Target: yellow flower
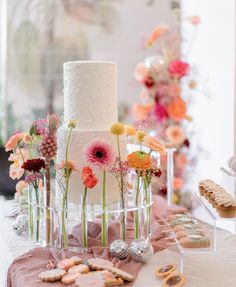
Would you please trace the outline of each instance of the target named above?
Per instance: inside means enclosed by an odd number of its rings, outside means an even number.
[[[136,137],[138,142],[141,143],[144,139],[147,134],[145,131],[140,130],[138,131],[137,132]]]
[[[74,120],[69,120],[68,127],[74,129],[77,125],[76,121]]]
[[[161,153],[159,154],[164,155],[166,153],[165,146],[159,141],[154,137],[147,135],[146,135],[144,139],[144,143],[147,147],[156,152]]]
[[[111,133],[115,135],[123,135],[125,132],[125,128],[123,124],[121,123],[114,123],[111,127]]]
[[[125,127],[125,131],[127,136],[134,136],[136,134],[136,130],[134,126],[130,125],[126,125]]]

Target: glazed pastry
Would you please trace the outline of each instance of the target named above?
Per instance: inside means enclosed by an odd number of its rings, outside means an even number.
[[[116,277],[122,278],[124,280],[130,282],[134,280],[134,277],[130,274],[122,270],[115,267],[111,267],[113,268],[108,268],[109,271]]]
[[[71,258],[67,258],[69,259],[65,259],[61,261],[57,264],[57,268],[60,269],[66,270],[67,271],[72,267],[76,265],[73,259]]]
[[[89,272],[89,269],[87,265],[81,264],[79,265],[78,265],[71,267],[68,271],[68,273],[79,273],[84,274]]]
[[[97,258],[92,258],[87,260],[89,268],[93,270],[104,270],[110,268],[112,268],[114,265],[111,261],[103,259]]]
[[[197,224],[182,224],[184,225],[179,225],[175,226],[173,230],[175,231],[173,232],[176,232],[188,230],[193,230],[198,229],[196,230],[201,230],[201,227]]]
[[[180,218],[187,217],[192,218],[192,215],[187,213],[181,213],[179,214],[174,214],[167,216],[167,220],[169,220],[167,221]]]
[[[163,283],[162,287],[180,287],[185,285],[186,281],[186,280],[185,276],[181,273],[177,273],[179,272],[170,274],[168,277],[166,277]]]
[[[171,264],[164,266],[160,268],[156,271],[156,276],[160,277],[161,278],[165,278],[174,271],[176,270],[176,266]]]
[[[210,246],[210,242],[208,238],[200,235],[189,235],[181,239],[180,240],[180,244],[185,248],[206,248]]]
[[[102,271],[97,271],[101,273],[105,282],[105,286],[120,286],[124,284],[124,281],[120,278],[116,278],[110,271],[106,270]]]
[[[39,275],[39,279],[40,279],[45,282],[53,282],[61,280],[64,275],[66,274],[66,271],[61,269],[50,269],[52,270],[48,270],[40,273]]]
[[[76,287],[105,287],[105,282],[102,275],[96,272],[90,272],[92,273],[84,274],[78,277],[78,279],[76,279],[75,284]]]
[[[67,286],[75,283],[76,279],[77,279],[82,275],[79,273],[71,273],[69,274],[69,273],[64,276],[63,277],[61,280],[62,283]]]
[[[200,229],[201,230],[197,229],[191,229],[189,230],[185,230],[176,232],[176,238],[179,240],[190,235],[199,235],[204,237],[205,236],[204,232]]]

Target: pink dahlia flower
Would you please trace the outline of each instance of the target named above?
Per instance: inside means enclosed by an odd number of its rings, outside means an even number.
[[[168,116],[167,110],[166,109],[164,105],[157,103],[154,110],[155,115],[159,121],[161,121],[165,120]]]
[[[85,158],[88,163],[92,165],[97,165],[104,169],[105,169],[112,165],[114,161],[115,157],[114,151],[109,143],[103,140],[96,139],[91,142],[90,143],[85,150]]]

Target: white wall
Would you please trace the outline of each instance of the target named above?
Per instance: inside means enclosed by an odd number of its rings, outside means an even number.
[[[199,97],[193,111],[196,125],[201,129],[199,141],[202,142],[202,147],[211,154],[200,160],[198,177],[203,178],[210,177],[217,180],[219,173],[219,167],[226,164],[227,159],[233,154],[234,138],[234,101],[235,57],[235,0],[182,0],[183,13],[183,17],[196,14],[201,17],[202,23],[199,27],[190,57],[190,61],[194,63],[198,66],[201,79],[206,80],[207,89],[204,91],[210,90],[210,94],[207,98],[201,95],[195,95]]]

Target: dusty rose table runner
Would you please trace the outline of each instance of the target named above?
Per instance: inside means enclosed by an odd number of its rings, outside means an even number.
[[[95,223],[88,227],[89,229],[89,245],[93,246],[88,254],[80,254],[69,251],[66,253],[56,250],[47,248],[37,247],[23,255],[15,259],[9,268],[7,282],[7,287],[45,287],[50,286],[59,287],[64,285],[59,282],[51,283],[41,282],[38,278],[38,274],[46,269],[46,267],[48,260],[53,260],[58,261],[66,257],[69,257],[76,254],[85,260],[92,257],[98,258],[97,257],[111,260],[115,265],[115,266],[131,273],[135,278],[143,264],[133,261],[129,256],[124,260],[119,260],[115,258],[110,258],[108,248],[102,248],[99,246],[100,238],[100,225]],[[165,236],[162,232],[162,226],[160,225],[158,220],[163,218],[170,214],[185,211],[184,209],[178,207],[168,208],[166,201],[161,197],[156,195],[154,196],[153,213],[153,227],[152,225],[153,235],[152,242],[155,252],[162,250],[166,247],[166,243]],[[79,246],[78,235],[80,231],[79,228],[75,228],[73,232],[69,237],[70,246]],[[114,240],[118,225],[114,224],[109,229],[109,239],[110,241]],[[131,241],[133,237],[133,231],[128,223],[127,234],[127,242]],[[126,284],[126,286],[131,286],[131,284]],[[132,217],[128,219],[132,221]]]

